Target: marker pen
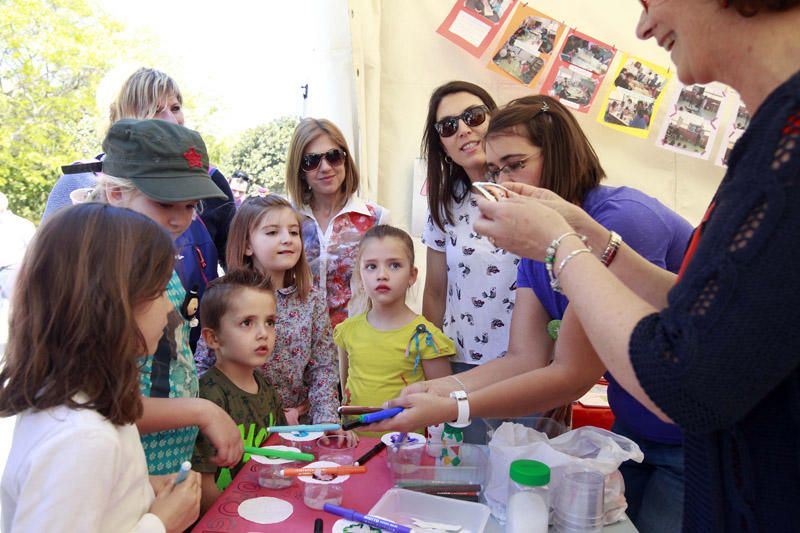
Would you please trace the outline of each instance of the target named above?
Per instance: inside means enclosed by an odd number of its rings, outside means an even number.
[[[315,460],[314,455],[307,453],[293,452],[293,451],[254,447],[248,446],[244,446],[244,452],[253,455],[297,460],[310,462]]]
[[[395,408],[385,409],[378,412],[361,415],[360,419],[363,424],[369,424],[383,420],[388,418],[392,418],[404,410],[404,407],[393,407]]]
[[[191,470],[192,464],[188,461],[184,461],[181,465],[178,473],[175,479],[175,486],[185,481],[188,475]]]
[[[358,522],[392,533],[412,533],[412,529],[406,526],[377,517],[368,515],[364,515],[352,510],[327,503],[322,507],[325,511],[342,517],[348,520]]]
[[[316,474],[345,475],[366,473],[368,469],[364,466],[336,466],[332,467],[321,467],[315,468],[311,467],[301,468],[287,468],[280,471],[280,475],[284,477],[295,476],[312,476]]]
[[[275,426],[269,426],[266,430],[270,433],[288,433],[305,431],[303,432],[335,431],[341,429],[341,424],[321,424],[299,425]]]
[[[379,453],[386,447],[385,443],[381,441],[356,460],[353,465],[357,466],[364,465],[366,462]]]

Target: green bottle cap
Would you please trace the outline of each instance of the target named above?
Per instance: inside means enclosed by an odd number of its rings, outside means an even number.
[[[530,460],[514,460],[510,466],[510,479],[521,485],[530,486],[543,486],[548,484],[550,480],[550,468],[545,464],[538,461]]]

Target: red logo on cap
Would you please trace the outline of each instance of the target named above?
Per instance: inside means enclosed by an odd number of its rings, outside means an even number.
[[[197,167],[202,168],[202,154],[192,147],[182,155],[187,161],[190,167]]]

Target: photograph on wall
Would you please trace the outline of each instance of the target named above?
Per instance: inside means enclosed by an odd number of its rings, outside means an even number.
[[[656,142],[659,147],[696,158],[709,159],[720,124],[720,111],[730,90],[727,86],[719,83],[713,83],[705,85],[681,85],[672,103],[667,109],[667,113]]]
[[[546,15],[528,7],[524,6],[516,10],[508,26],[499,46],[488,64],[489,69],[509,77],[529,87],[533,86],[549,62],[564,28],[562,24]]]
[[[597,119],[600,123],[617,130],[642,138],[647,138],[653,125],[653,119],[657,112],[664,95],[666,86],[671,76],[668,70],[636,57],[624,54],[620,67]]]
[[[751,115],[748,111],[737,95],[736,98],[737,103],[736,107],[737,111],[733,121],[727,127],[723,136],[723,140],[717,154],[715,162],[718,166],[728,167],[728,159],[733,148],[736,143],[750,124]]]
[[[585,113],[589,111],[600,86],[616,53],[616,49],[611,46],[571,29],[559,53],[554,59],[554,63],[542,87],[541,92],[559,100],[563,104],[577,111]]]
[[[480,57],[486,50],[512,12],[518,0],[457,0],[447,17],[437,29],[438,33],[476,57]]]

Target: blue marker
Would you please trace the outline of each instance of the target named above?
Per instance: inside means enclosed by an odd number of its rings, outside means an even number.
[[[332,423],[330,424],[293,425],[281,426],[269,426],[266,430],[270,433],[281,433],[304,432],[333,431],[341,429],[341,425]]]
[[[363,424],[369,424],[383,420],[388,418],[392,418],[404,410],[404,407],[393,407],[395,408],[386,409],[378,412],[361,415],[360,419]]]
[[[180,469],[175,479],[175,486],[185,481],[188,475],[191,470],[192,464],[188,461],[184,461],[181,465]]]
[[[358,522],[392,533],[412,533],[412,529],[408,527],[377,517],[368,515],[364,515],[353,510],[326,503],[323,508],[327,512],[340,516],[348,520]]]

